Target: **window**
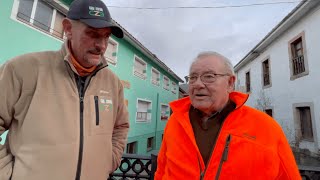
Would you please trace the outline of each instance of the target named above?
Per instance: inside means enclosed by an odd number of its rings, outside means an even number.
[[[146,70],[147,64],[140,58],[136,56],[135,55],[134,62],[134,75],[142,79],[146,79]]]
[[[53,36],[58,38],[63,39],[64,36],[62,24],[62,21],[65,16],[61,13],[52,7],[48,2],[49,1],[41,0],[20,0],[17,15],[16,14],[17,19],[22,21],[40,30],[52,35]]]
[[[65,18],[63,14],[62,14],[57,11],[56,12],[56,16],[53,29],[52,35],[59,38],[63,39],[64,37],[62,22],[64,18]]]
[[[161,118],[159,118],[163,121],[168,120],[168,118],[170,114],[170,110],[169,106],[165,104],[161,104]]]
[[[262,62],[263,70],[263,86],[267,86],[270,85],[270,72],[269,63],[269,59],[266,60]]]
[[[171,89],[172,93],[176,94],[177,90],[177,84],[174,82],[172,82],[172,91]]]
[[[273,113],[272,109],[265,109],[265,113],[272,117],[273,117]]]
[[[300,120],[301,132],[301,138],[305,140],[309,140],[313,141],[313,137],[312,122],[311,118],[310,107],[300,107],[296,108],[298,109],[299,116],[298,116]]]
[[[136,116],[136,122],[151,122],[151,114],[152,106],[151,102],[143,100],[138,99],[137,109]]]
[[[290,79],[293,80],[297,78],[301,77],[308,74],[309,73],[306,53],[305,49],[306,49],[305,39],[305,35],[303,31],[302,33],[299,34],[289,42],[288,47],[289,45],[289,51],[290,67],[290,71],[291,75]]]
[[[245,75],[246,80],[245,84],[246,82],[246,92],[250,92],[251,91],[250,80],[250,72],[248,71]]]
[[[151,71],[152,76],[151,80],[152,84],[159,86],[160,84],[160,75],[159,71],[155,70],[157,69],[152,68],[152,73]]]
[[[137,142],[135,141],[136,142],[129,143],[127,144],[126,153],[132,154],[136,154],[137,152]]]
[[[293,75],[297,75],[305,71],[304,60],[303,52],[302,41],[301,37],[299,38],[291,44],[292,58]]]
[[[106,51],[104,56],[109,63],[113,65],[116,65],[117,63],[117,55],[118,47],[118,43],[110,37],[108,41],[108,43]]]
[[[169,78],[165,76],[163,78],[163,88],[167,90],[169,90],[169,86],[170,86],[169,82]]]
[[[153,148],[154,141],[154,137],[149,137],[147,140],[147,151],[151,151]]]

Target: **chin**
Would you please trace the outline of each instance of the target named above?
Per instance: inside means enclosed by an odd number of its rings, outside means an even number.
[[[88,65],[89,64],[92,66],[96,66],[100,64],[101,60],[102,59],[92,59],[88,61]]]
[[[197,109],[199,110],[203,110],[208,109],[208,106],[203,105],[199,104],[194,103],[196,104],[192,105]]]

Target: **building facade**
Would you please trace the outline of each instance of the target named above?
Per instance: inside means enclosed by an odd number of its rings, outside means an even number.
[[[289,141],[293,147],[310,151],[314,155],[319,155],[320,151],[320,98],[319,94],[320,86],[320,73],[319,69],[320,65],[320,1],[303,1],[290,13],[261,41],[235,66],[235,70],[237,78],[236,89],[250,94],[247,104],[264,111],[275,118],[282,127]]]
[[[125,88],[125,97],[129,112],[130,124],[130,128],[126,153],[147,154],[153,150],[159,149],[162,139],[163,130],[170,113],[168,103],[173,100],[178,99],[179,91],[179,82],[184,82],[177,75],[127,31],[120,26],[126,35],[123,39],[119,39],[113,36],[110,38],[105,56],[109,63],[108,67],[119,76]],[[0,46],[0,64],[16,56],[31,52],[51,50],[59,50],[65,38],[61,23],[67,11],[71,0],[66,0],[62,1],[56,0],[49,1],[39,0],[13,0],[11,1],[0,1],[0,8],[1,15],[0,20],[1,27],[7,27],[0,29],[0,37],[1,41]]]

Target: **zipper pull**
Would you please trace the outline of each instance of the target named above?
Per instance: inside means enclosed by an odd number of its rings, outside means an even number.
[[[83,102],[84,97],[82,96],[80,96],[80,102]]]
[[[229,146],[231,139],[231,135],[229,134],[226,141],[225,149],[223,153],[223,161],[227,161],[228,156]]]
[[[204,174],[204,172],[201,172],[200,175],[200,180],[203,180]]]

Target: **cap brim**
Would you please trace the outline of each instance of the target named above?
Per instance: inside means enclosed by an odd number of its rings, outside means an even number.
[[[110,22],[104,20],[96,19],[80,19],[80,21],[86,24],[91,27],[96,28],[103,28],[110,27],[111,29],[112,34],[118,38],[123,38],[123,32],[121,28],[117,26],[116,26]]]

